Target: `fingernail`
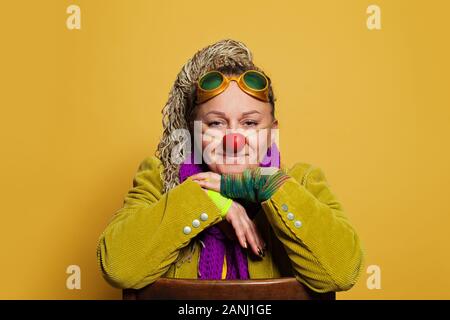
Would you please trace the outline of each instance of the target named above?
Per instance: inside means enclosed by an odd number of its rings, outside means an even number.
[[[247,248],[247,244],[248,243],[244,242],[244,248],[248,249]]]
[[[260,257],[264,257],[264,254],[260,248],[258,248],[258,253]]]

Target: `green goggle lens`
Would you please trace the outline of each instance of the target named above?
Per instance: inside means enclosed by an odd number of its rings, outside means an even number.
[[[244,75],[243,79],[247,86],[255,90],[261,90],[265,88],[267,84],[266,80],[263,76],[258,73],[254,72],[248,72]]]
[[[206,75],[201,79],[199,83],[200,87],[204,90],[212,90],[217,88],[222,84],[223,80],[223,78],[221,74],[217,72],[211,72]]]

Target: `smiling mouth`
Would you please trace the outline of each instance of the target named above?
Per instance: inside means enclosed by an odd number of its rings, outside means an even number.
[[[249,156],[248,154],[241,155],[231,154],[218,153],[217,156],[229,158],[237,158]]]

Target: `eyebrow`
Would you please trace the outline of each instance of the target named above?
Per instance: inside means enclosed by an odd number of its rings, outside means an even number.
[[[225,113],[223,112],[212,110],[214,111],[210,111],[205,114],[205,116],[212,113],[225,117],[226,117]],[[245,116],[249,114],[257,113],[260,114],[260,112],[256,110],[252,110],[247,112],[242,113],[243,116]]]
[[[210,111],[205,114],[205,116],[212,113],[220,115],[224,117],[225,117],[225,113],[224,112],[216,111],[212,110],[214,111]]]
[[[244,112],[242,115],[244,116],[250,114],[256,113],[260,114],[260,112],[256,110],[250,110],[252,111]]]

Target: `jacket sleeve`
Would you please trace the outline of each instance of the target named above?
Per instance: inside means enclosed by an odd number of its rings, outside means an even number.
[[[133,186],[126,196],[122,208],[117,211],[100,237],[97,246],[97,260],[105,280],[114,287],[139,289],[153,282],[166,273],[170,266],[176,259],[181,249],[189,244],[190,240],[203,230],[216,223],[221,221],[220,211],[210,199],[200,186],[189,178],[165,194],[161,194],[162,184],[158,166],[161,162],[155,157],[148,157],[141,163],[133,180]]]
[[[345,216],[341,205],[336,199],[332,193],[321,169],[310,166],[304,175],[298,167],[294,167],[289,173],[291,177],[269,199],[261,203],[267,218],[273,229],[276,236],[284,246],[291,262],[296,278],[312,290],[318,292],[328,292],[348,290],[356,283],[363,265],[363,251],[358,236]]]

